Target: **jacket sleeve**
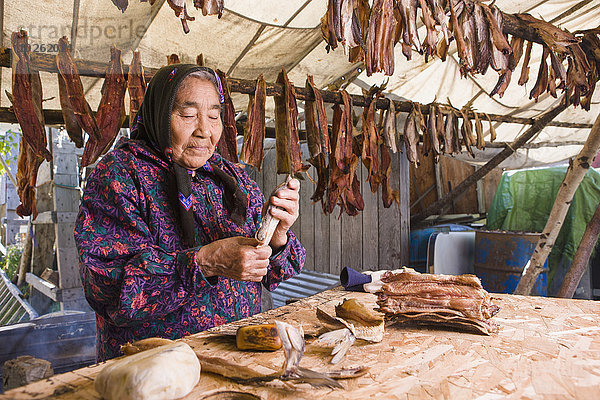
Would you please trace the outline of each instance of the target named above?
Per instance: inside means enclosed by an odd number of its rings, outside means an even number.
[[[79,268],[86,297],[91,307],[98,313],[118,326],[134,325],[167,315],[181,306],[192,292],[200,296],[211,287],[195,262],[195,254],[200,247],[172,252],[155,245],[149,228],[143,217],[146,212],[144,199],[145,194],[140,193],[134,179],[125,167],[107,157],[96,168],[89,179],[83,196],[75,230],[75,237],[80,259]]]
[[[288,240],[285,246],[276,253],[271,255],[268,271],[262,281],[264,287],[271,291],[275,290],[280,283],[299,273],[303,268],[306,256],[306,252],[302,244],[290,229],[287,234]],[[265,197],[256,182],[249,178],[247,174],[240,169],[236,169],[239,178],[244,184],[249,195],[249,203],[254,221],[255,231],[259,228],[263,206],[265,201]]]

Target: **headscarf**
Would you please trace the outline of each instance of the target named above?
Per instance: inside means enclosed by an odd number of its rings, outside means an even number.
[[[132,128],[131,139],[146,141],[149,146],[165,156],[172,163],[176,186],[169,188],[171,196],[177,202],[178,218],[182,229],[184,242],[190,247],[198,245],[193,214],[191,209],[192,197],[191,171],[171,161],[171,139],[170,120],[176,94],[182,82],[189,74],[199,71],[209,72],[214,76],[217,83],[216,88],[219,94],[221,105],[224,101],[222,85],[218,76],[212,69],[191,64],[174,64],[160,68],[149,83],[144,98],[137,115],[136,122]],[[236,179],[213,163],[209,163],[209,168],[205,170],[212,174],[215,181],[222,184],[224,193],[223,198],[224,205],[234,223],[241,227],[245,222],[248,200],[247,195],[241,190]]]

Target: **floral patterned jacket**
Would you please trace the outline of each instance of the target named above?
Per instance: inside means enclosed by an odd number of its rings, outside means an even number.
[[[101,361],[120,355],[119,348],[124,343],[150,337],[162,337],[174,339],[259,313],[261,304],[261,283],[238,281],[219,276],[210,282],[203,275],[195,262],[195,254],[200,247],[184,248],[178,225],[168,199],[170,164],[139,141],[128,140],[104,157],[88,179],[76,225],[75,237],[80,259],[79,268],[86,297],[97,316],[97,359]],[[210,166],[201,168],[192,180],[194,192],[193,206],[199,243],[206,244],[219,239],[235,236],[252,237],[258,228],[264,197],[256,183],[240,168],[215,153],[209,161],[235,177],[249,200],[246,223],[241,228],[229,220],[222,198],[223,189],[211,177]],[[280,282],[300,272],[305,260],[305,250],[292,232],[288,231],[288,244],[281,251],[271,256],[267,275],[262,279],[262,285],[272,292]]]

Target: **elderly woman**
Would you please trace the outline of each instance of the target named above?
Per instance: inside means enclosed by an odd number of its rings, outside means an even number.
[[[298,216],[299,181],[293,179],[272,198],[272,215],[281,221],[269,245],[260,246],[254,235],[260,223],[264,197],[256,183],[238,166],[222,158],[215,150],[222,132],[221,113],[223,98],[220,80],[212,70],[194,65],[176,64],[160,69],[149,84],[130,139],[122,142],[101,160],[87,181],[75,230],[75,236],[80,258],[80,272],[86,297],[97,316],[97,356],[99,361],[120,355],[119,348],[124,343],[150,337],[177,338],[260,313],[261,285],[270,290],[300,271],[305,260],[305,249],[289,229]]]

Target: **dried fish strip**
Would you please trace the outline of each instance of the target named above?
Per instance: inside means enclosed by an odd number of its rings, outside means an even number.
[[[265,113],[266,91],[266,84],[262,73],[257,79],[254,95],[249,96],[248,116],[248,120],[246,128],[244,132],[244,138],[240,158],[242,162],[253,166],[260,171],[262,167],[264,143],[265,137]],[[278,112],[278,98],[275,99],[276,109],[276,116]],[[285,123],[286,116],[282,115],[284,120],[282,123]],[[279,153],[278,151],[278,166],[279,164]],[[289,150],[286,154],[289,156]],[[283,111],[287,110],[287,106]],[[278,120],[276,117],[276,123]]]
[[[121,59],[121,51],[114,46],[111,49],[111,62],[106,72],[104,82],[101,91],[102,95],[96,116],[98,127],[101,133],[101,138],[90,137],[86,143],[81,162],[83,167],[93,164],[103,154],[110,149],[125,119],[125,109],[124,100],[126,89],[126,82],[124,77]]]
[[[65,125],[66,130],[69,137],[73,142],[77,148],[83,147],[83,133],[71,106],[66,89],[66,85],[64,80],[60,74],[57,74],[59,90],[59,98],[61,107],[61,111]]]
[[[392,99],[388,99],[389,103],[388,109],[386,110],[383,127],[383,135],[384,143],[393,153],[397,153],[398,149],[397,150],[396,138],[397,134],[396,127],[396,114],[394,102]]]
[[[135,123],[135,118],[143,100],[147,85],[145,80],[143,67],[141,61],[141,56],[139,51],[135,51],[133,54],[133,58],[129,67],[127,84],[130,100],[130,112],[129,125],[131,129]]]
[[[362,161],[368,172],[367,180],[369,181],[370,187],[373,193],[377,192],[380,181],[379,172],[379,162],[378,151],[379,147],[378,143],[379,139],[379,134],[375,122],[375,113],[377,100],[377,96],[371,99],[369,106],[365,108],[363,115],[363,132]]]
[[[69,52],[69,43],[67,37],[62,37],[59,41],[58,46],[57,61],[57,65],[59,72],[65,81],[67,92],[71,106],[80,126],[90,137],[95,137],[98,141],[101,137],[101,133],[99,130],[97,122],[89,105],[85,99],[83,86],[75,64]]]

